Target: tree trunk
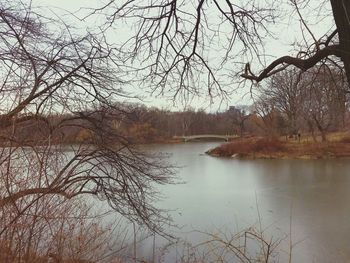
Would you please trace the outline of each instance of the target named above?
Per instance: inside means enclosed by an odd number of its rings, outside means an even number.
[[[244,127],[244,122],[243,120],[240,124],[240,137],[242,138],[243,137]]]
[[[332,9],[334,18],[338,32],[339,39],[339,43],[341,48],[341,60],[343,61],[347,78],[350,84],[350,0],[331,0]]]
[[[309,131],[310,131],[314,142],[316,143],[317,141],[317,139],[314,132],[314,128],[312,122],[309,120],[307,120],[307,123],[309,127]]]
[[[317,119],[318,118],[314,117],[314,120],[316,124],[316,126],[321,135],[322,141],[322,142],[326,142],[327,141],[326,132],[326,127],[325,129]]]

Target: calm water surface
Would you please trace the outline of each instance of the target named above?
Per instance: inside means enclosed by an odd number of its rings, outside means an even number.
[[[150,151],[171,153],[170,161],[182,167],[178,172],[179,179],[187,183],[161,187],[160,192],[166,197],[158,206],[169,209],[176,209],[172,214],[175,223],[183,227],[172,232],[194,244],[199,241],[195,234],[189,230],[214,231],[218,229],[235,232],[252,225],[257,225],[260,216],[262,224],[268,236],[278,239],[290,233],[290,225],[292,229],[292,241],[295,245],[293,251],[293,262],[348,262],[350,258],[350,162],[345,160],[240,160],[212,157],[202,154],[207,150],[219,144],[206,142],[147,146]],[[285,255],[281,251],[281,258],[280,262],[284,262]],[[281,244],[281,249],[286,249],[286,245]]]

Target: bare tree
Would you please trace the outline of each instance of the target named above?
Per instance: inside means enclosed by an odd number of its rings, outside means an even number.
[[[341,72],[340,72],[326,64],[324,64],[317,68],[316,68],[309,72],[304,74],[302,82],[303,88],[303,114],[312,132],[314,126],[321,133],[322,141],[326,141],[326,135],[328,131],[340,129],[339,128],[344,121],[347,87],[344,77]]]
[[[303,100],[305,99],[303,91],[303,86],[301,82],[302,72],[295,70],[286,70],[283,72],[277,73],[273,76],[271,78],[268,85],[262,89],[262,96],[268,97],[273,105],[277,109],[281,112],[287,117],[288,125],[288,133],[291,135],[297,133],[298,128],[298,120],[300,120],[303,107]]]
[[[188,94],[200,95],[207,94],[212,98],[231,95],[228,90],[224,89],[225,85],[232,84],[225,81],[227,77],[222,70],[228,61],[231,69],[234,63],[241,64],[235,57],[249,57],[258,56],[264,36],[269,34],[266,25],[274,20],[272,1],[264,7],[254,0],[249,0],[239,4],[229,1],[213,0],[187,1],[165,0],[156,3],[152,1],[135,0],[116,1],[112,0],[99,8],[91,11],[90,15],[107,15],[106,27],[119,30],[119,22],[122,21],[131,27],[131,32],[122,43],[121,47],[125,58],[135,69],[139,73],[144,71],[141,78],[144,84],[150,85],[153,93],[162,95],[170,90],[173,97],[188,100]]]
[[[168,90],[175,90],[175,97],[184,93],[200,94],[204,83],[207,85],[207,93],[212,97],[219,95],[230,95],[222,88],[233,83],[225,83],[228,77],[239,75],[245,79],[259,82],[292,65],[304,71],[327,60],[332,61],[344,68],[348,79],[350,75],[350,50],[347,37],[350,32],[350,24],[349,19],[350,5],[347,1],[339,0],[322,1],[296,0],[261,3],[260,1],[249,0],[239,4],[230,0],[224,1],[192,1],[180,2],[175,0],[161,1],[157,4],[150,1],[116,1],[112,0],[103,6],[92,11],[93,14],[102,14],[107,15],[107,26],[118,25],[117,21],[125,21],[134,24],[134,31],[124,44],[123,48],[131,47],[128,52],[129,60],[147,62],[142,64],[141,69],[149,69],[145,75],[149,77],[154,90],[160,87],[159,95]],[[299,42],[296,56],[283,56],[267,64],[264,58],[263,41],[265,36],[270,34],[269,25],[275,20],[274,3],[281,4],[288,2],[294,10],[292,16],[299,17],[303,44]],[[303,14],[303,10],[314,9],[315,5],[319,7],[317,13],[326,17],[333,16],[333,20],[329,30],[325,30],[324,34],[319,38],[313,33]],[[240,74],[236,74],[232,69],[241,63],[242,58],[249,61]],[[259,64],[264,68],[259,74],[255,74],[251,68],[251,63]],[[177,85],[171,85],[175,79]]]
[[[232,106],[229,108],[229,112],[230,118],[234,127],[238,127],[240,137],[242,137],[245,130],[245,122],[249,119],[250,115],[250,114],[247,113],[248,106],[242,105],[243,106],[238,106],[236,107]]]
[[[82,195],[92,195],[107,202],[114,210],[134,221],[146,226],[155,231],[161,231],[160,222],[167,219],[152,203],[157,197],[153,185],[171,182],[171,169],[156,158],[133,148],[129,141],[116,130],[112,121],[129,116],[125,109],[116,107],[114,101],[127,95],[121,88],[120,84],[127,85],[120,77],[120,70],[113,53],[113,48],[106,43],[103,35],[88,33],[82,37],[70,26],[35,13],[29,6],[21,2],[2,1],[0,5],[0,69],[1,79],[0,90],[1,148],[0,157],[1,189],[0,208],[17,206],[18,202],[25,202],[29,208],[40,199],[51,195],[60,196],[69,199]],[[74,146],[64,146],[58,135],[67,127],[89,131],[87,139]],[[51,114],[66,114],[67,117],[53,123],[50,118]],[[34,130],[24,136],[22,131],[28,131],[28,127]]]
[[[119,232],[118,225],[113,222],[102,224],[100,216],[94,215],[92,207],[82,200],[84,199],[68,200],[58,196],[50,195],[37,201],[32,206],[28,207],[26,202],[20,201],[16,203],[16,207],[2,207],[0,221],[1,230],[0,243],[0,262],[24,262],[28,263],[41,262],[59,262],[66,263],[91,262],[102,261],[112,250],[113,252],[124,249],[127,245],[123,237],[125,233]]]
[[[320,8],[320,12],[328,13],[327,8],[330,5],[332,13],[328,15],[333,15],[334,21],[333,31],[327,32],[318,40],[310,29],[310,28],[301,12],[301,5],[306,6],[310,5],[310,1],[304,1],[290,0],[295,10],[296,15],[300,18],[302,30],[305,31],[304,34],[309,34],[312,40],[309,42],[305,41],[306,48],[298,52],[297,56],[284,56],[275,60],[267,66],[257,75],[252,72],[249,63],[246,64],[244,72],[241,76],[244,78],[259,82],[268,77],[287,68],[290,65],[292,65],[304,71],[305,71],[315,66],[316,64],[328,61],[336,62],[341,68],[343,63],[343,65],[349,84],[350,74],[350,49],[348,36],[350,32],[350,20],[349,22],[350,4],[348,1],[336,0],[323,1],[319,4]],[[342,63],[338,60],[340,59]]]
[[[306,72],[302,72],[298,70],[287,70],[275,74],[270,80],[269,85],[263,88],[260,100],[263,100],[267,106],[265,107],[272,106],[287,117],[288,131],[290,135],[295,134],[302,129],[306,125],[316,141],[316,138],[314,133],[315,129],[319,131],[323,141],[325,141],[327,131],[340,129],[344,120],[347,86],[342,70],[331,64],[324,64]],[[260,101],[260,112],[263,104]]]
[[[261,95],[254,103],[255,112],[260,118],[261,122],[257,121],[256,124],[264,131],[265,135],[274,137],[272,136],[286,135],[286,123],[284,117],[282,113],[275,105],[273,100],[269,97],[265,95]]]

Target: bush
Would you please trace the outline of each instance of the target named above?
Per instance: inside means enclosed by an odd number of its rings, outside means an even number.
[[[258,140],[253,144],[253,151],[256,152],[277,152],[285,150],[285,144],[279,140],[275,138],[262,138]]]
[[[286,149],[285,143],[275,138],[257,138],[253,139],[248,139],[231,142],[232,143],[222,145],[208,152],[213,155],[226,156],[231,156],[237,154],[242,156],[253,153],[269,153],[278,152],[282,151]]]
[[[350,136],[348,135],[346,136],[342,138],[341,138],[339,142],[344,143],[350,143]]]

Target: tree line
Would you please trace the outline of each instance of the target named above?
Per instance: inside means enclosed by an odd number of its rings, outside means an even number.
[[[325,63],[306,72],[299,71],[295,69],[291,69],[275,74],[269,81],[265,87],[261,89],[261,94],[255,103],[255,108],[261,119],[265,124],[265,128],[269,134],[286,135],[291,135],[299,133],[310,133],[316,142],[316,134],[321,135],[322,141],[326,141],[327,132],[343,130],[348,127],[349,107],[348,109],[349,92],[349,87],[343,72],[338,68]]]

